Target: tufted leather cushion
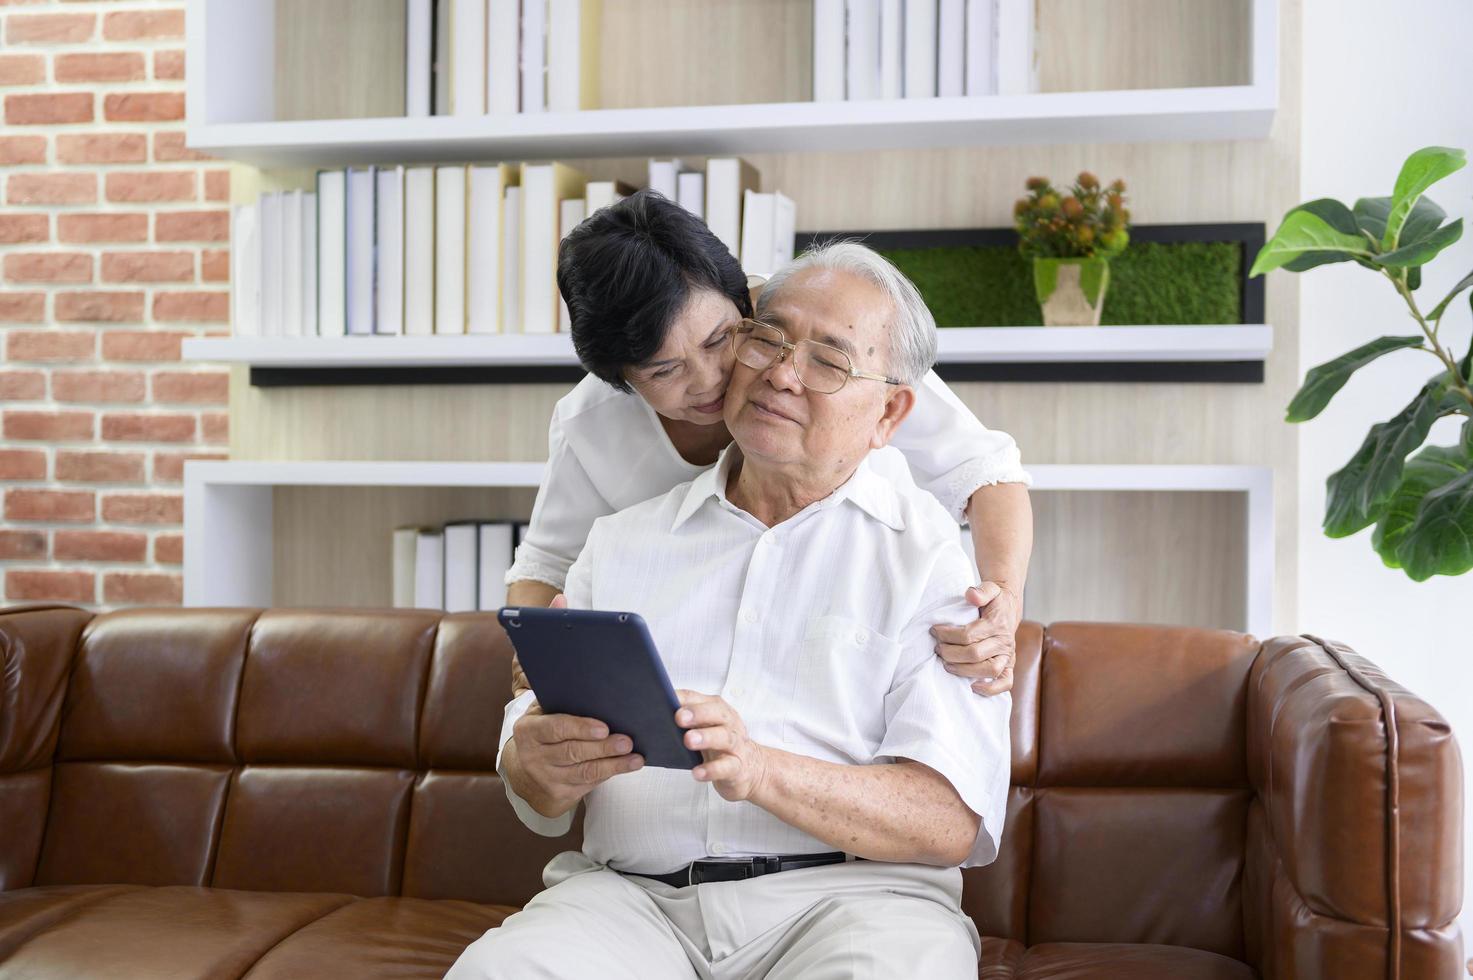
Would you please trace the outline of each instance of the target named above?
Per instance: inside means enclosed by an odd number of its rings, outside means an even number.
[[[578,846],[579,830],[555,841],[531,834],[515,819],[494,766],[502,705],[509,699],[509,645],[492,615],[418,611],[178,609],[91,614],[57,606],[0,610],[0,977],[441,976],[462,948],[536,894],[543,865],[558,851]],[[1431,709],[1343,647],[1302,636],[1259,644],[1239,634],[1185,628],[1025,623],[1018,633],[1008,822],[996,863],[964,872],[963,905],[986,938],[978,976],[1000,978],[1450,977],[1459,960],[1461,769],[1451,732]]]

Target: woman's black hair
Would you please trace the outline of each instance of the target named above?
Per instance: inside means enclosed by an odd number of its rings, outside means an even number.
[[[642,190],[619,202],[601,209],[574,229],[560,245],[557,277],[559,289],[569,311],[574,348],[585,369],[619,390],[630,391],[622,370],[649,361],[661,349],[672,322],[687,303],[693,290],[709,289],[730,298],[744,317],[753,313],[742,265],[698,217],[653,190]]]

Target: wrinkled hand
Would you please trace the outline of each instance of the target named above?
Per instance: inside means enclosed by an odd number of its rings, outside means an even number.
[[[964,626],[939,624],[930,630],[937,641],[936,653],[945,661],[948,672],[973,680],[972,689],[978,694],[995,695],[1012,690],[1016,650],[1016,633],[1021,617],[1021,602],[1016,594],[991,581],[967,589],[966,600],[979,608],[978,618]]]
[[[705,762],[692,771],[696,781],[712,783],[723,799],[735,801],[749,800],[761,786],[766,770],[766,749],[748,737],[745,724],[733,707],[721,698],[687,690],[678,690],[681,707],[674,716],[678,726],[688,730],[684,738],[685,747],[701,752]]]
[[[539,787],[558,813],[565,812],[601,783],[615,775],[638,770],[643,766],[643,757],[631,753],[632,741],[626,735],[609,733],[607,726],[595,719],[565,714],[543,714],[540,704],[534,703],[512,727],[518,762],[523,773]]]

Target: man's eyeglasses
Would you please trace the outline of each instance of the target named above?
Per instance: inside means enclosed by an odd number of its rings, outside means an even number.
[[[780,328],[752,319],[744,319],[731,337],[737,360],[748,367],[762,371],[791,354],[793,367],[798,380],[805,388],[824,394],[837,393],[851,377],[878,381],[893,385],[904,384],[900,380],[886,375],[856,370],[847,352],[833,346],[806,339],[791,344]]]

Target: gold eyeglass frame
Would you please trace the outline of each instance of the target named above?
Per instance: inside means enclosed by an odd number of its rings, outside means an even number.
[[[740,361],[739,351],[743,339],[759,327],[775,332],[780,339],[780,348],[767,365],[758,368],[743,361],[741,363],[756,370],[766,371],[792,354],[796,357],[799,347],[805,345],[832,353],[848,365],[845,381],[832,391],[826,392],[808,385],[795,369],[795,377],[804,388],[823,394],[833,394],[843,389],[849,379],[858,378],[877,381],[896,386],[905,384],[900,379],[877,373],[861,371],[855,368],[852,359],[848,353],[832,345],[806,339],[794,343],[790,342],[781,328],[752,318],[744,318],[732,334],[732,354]]]

